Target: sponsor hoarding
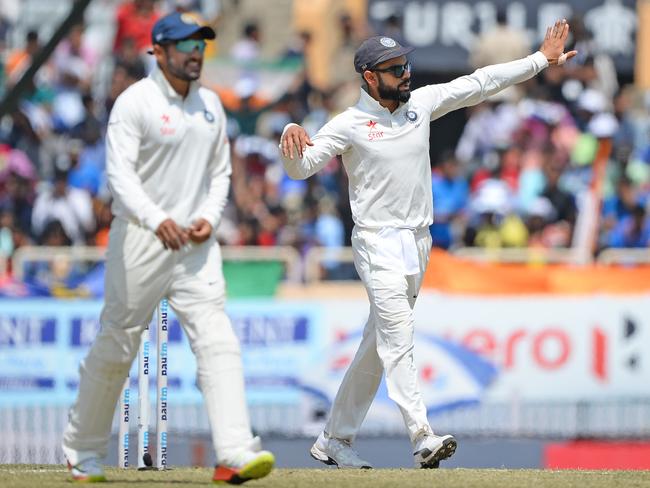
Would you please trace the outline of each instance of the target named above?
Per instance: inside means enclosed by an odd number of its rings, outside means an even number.
[[[650,396],[650,299],[647,295],[560,297],[545,296],[513,297],[485,297],[422,293],[415,309],[415,356],[421,389],[430,414],[477,402],[545,401],[582,401]],[[232,301],[226,309],[242,344],[248,401],[253,404],[282,404],[303,406],[306,421],[315,419],[315,412],[326,412],[360,341],[369,308],[365,299],[290,301],[256,300]],[[74,398],[78,380],[78,367],[99,327],[100,301],[0,300],[0,404],[70,404]],[[172,314],[169,324],[168,369],[170,404],[193,404],[202,401],[195,383],[195,361],[177,319]],[[382,384],[368,422],[400,416]],[[133,387],[138,376],[132,369]]]
[[[593,47],[596,52],[602,52],[611,56],[618,69],[627,73],[633,72],[637,24],[636,2],[632,0],[511,1],[501,0],[473,1],[469,0],[368,0],[368,18],[377,33],[384,33],[384,23],[389,16],[394,15],[401,19],[402,41],[417,48],[411,56],[415,70],[450,71],[469,71],[468,55],[481,33],[488,31],[496,25],[497,9],[504,9],[508,24],[524,31],[534,51],[539,46],[547,28],[558,19],[571,17],[578,14],[583,16],[585,25],[593,35]]]

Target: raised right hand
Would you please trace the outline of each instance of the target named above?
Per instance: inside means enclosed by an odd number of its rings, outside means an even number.
[[[290,157],[290,159],[294,159],[294,146],[297,150],[297,154],[302,158],[307,146],[314,146],[310,138],[303,127],[296,125],[292,125],[284,133],[281,141],[282,153],[284,157]]]
[[[159,225],[156,231],[156,235],[161,241],[165,249],[179,250],[188,242],[189,236],[188,232],[184,229],[177,225],[175,221],[170,218],[167,218]]]

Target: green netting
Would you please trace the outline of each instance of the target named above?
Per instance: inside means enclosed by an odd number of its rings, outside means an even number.
[[[282,262],[278,261],[224,261],[223,266],[223,270],[226,282],[227,296],[231,298],[248,297],[274,296],[276,292],[278,284],[282,280],[284,273],[284,266]]]

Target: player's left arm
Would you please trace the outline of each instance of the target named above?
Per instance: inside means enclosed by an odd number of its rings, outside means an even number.
[[[478,69],[472,74],[460,77],[448,83],[427,86],[415,91],[429,108],[431,112],[431,120],[436,119],[451,111],[461,108],[478,104],[487,98],[510,86],[527,80],[535,76],[549,65],[562,64],[576,55],[577,51],[564,52],[564,48],[569,32],[568,22],[564,19],[556,22],[554,26],[547,29],[546,35],[542,44],[537,52],[524,58],[510,62],[488,66]]]
[[[208,167],[209,188],[207,196],[197,212],[189,230],[192,241],[199,243],[207,240],[218,225],[227,201],[230,185],[231,169],[230,146],[226,131],[226,117],[220,105],[217,114],[220,131],[212,160]]]

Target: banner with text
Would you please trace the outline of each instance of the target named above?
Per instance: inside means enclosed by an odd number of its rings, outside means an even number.
[[[384,28],[386,19],[394,15],[401,19],[402,35],[404,41],[418,49],[410,56],[416,69],[438,71],[465,71],[469,69],[468,56],[480,34],[495,27],[498,8],[505,11],[508,24],[524,31],[527,35],[532,50],[536,50],[544,36],[547,27],[552,25],[557,19],[570,19],[574,15],[582,15],[586,27],[593,35],[593,50],[611,55],[618,69],[631,74],[634,64],[637,17],[635,0],[586,0],[552,1],[537,0],[521,1],[496,0],[476,1],[464,0],[368,0],[368,14],[371,24],[378,33],[389,32]]]
[[[415,356],[420,385],[430,414],[477,402],[545,401],[583,401],[634,396],[650,397],[650,295],[559,297],[546,296],[490,297],[421,293],[415,311]],[[328,409],[360,342],[369,307],[365,299],[346,300],[259,300],[233,301],[226,308],[241,343],[249,403],[263,405],[287,404],[301,407],[307,423]],[[78,384],[78,366],[99,329],[100,301],[33,300],[0,300],[0,405],[71,404]],[[172,316],[168,352],[169,402],[179,404],[195,404],[201,401],[195,378],[195,361],[179,322]],[[399,415],[382,382],[367,423]],[[135,385],[137,375],[135,363],[130,376]],[[155,366],[155,352],[150,361]]]

